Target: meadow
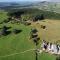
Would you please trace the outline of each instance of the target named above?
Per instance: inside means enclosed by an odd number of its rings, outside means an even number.
[[[39,44],[38,48],[40,48],[40,44],[41,44],[43,39],[45,39],[47,41],[54,43],[59,42],[60,44],[60,26],[59,28],[60,24],[60,20],[45,19],[45,20],[35,22],[31,22],[31,25],[30,26],[26,26],[26,25],[20,23],[20,24],[15,23],[13,24],[9,22],[10,23],[4,23],[0,24],[0,28],[2,28],[4,25],[8,27],[12,27],[9,29],[12,33],[6,36],[0,36],[0,60],[35,60],[36,56],[35,58],[35,51],[30,49],[35,49],[35,45],[33,41],[31,40],[30,40],[29,36],[30,38],[30,33],[32,28],[36,28],[38,30],[38,34],[40,38]],[[44,52],[40,54],[38,54],[38,60],[55,60],[56,56],[54,55],[52,55]],[[7,12],[3,13],[2,12],[2,16],[0,13],[0,20],[1,22],[5,19],[7,18],[6,13]],[[15,34],[11,31],[13,31],[13,29],[17,28],[15,29],[20,29],[23,31],[17,34]],[[42,29],[41,26],[41,25],[45,25],[46,27],[46,29]],[[20,53],[22,52],[24,52],[24,53]],[[26,52],[23,51],[28,51]]]
[[[19,29],[22,29],[22,32],[16,35],[12,33],[7,36],[2,36],[2,37],[0,37],[0,60],[28,60],[29,59],[29,60],[35,60],[35,51],[34,50],[28,51],[24,53],[20,53],[20,52],[23,52],[27,50],[30,50],[30,49],[35,49],[35,45],[32,40],[29,39],[30,31],[31,31],[31,26],[25,26],[25,25],[21,24],[20,25],[17,25],[17,24],[6,24],[6,26],[11,26],[12,27],[12,29],[10,29],[12,32],[13,28],[19,28]],[[38,55],[39,60],[41,59],[41,60],[45,60],[45,59],[47,60],[50,59],[50,60],[55,60],[55,56],[53,55],[51,56],[50,54],[44,53]],[[11,55],[11,56],[6,56],[6,55]],[[16,54],[16,53],[20,53],[20,54]],[[15,55],[11,55],[11,54],[15,54]],[[40,48],[40,45],[39,45],[39,48]],[[48,56],[48,59],[46,58]],[[4,57],[5,55],[6,57]],[[41,43],[41,42],[40,42]],[[3,56],[3,57],[2,57]]]

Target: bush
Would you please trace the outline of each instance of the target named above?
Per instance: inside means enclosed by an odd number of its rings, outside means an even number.
[[[9,27],[3,26],[1,33],[1,35],[7,35],[11,33],[12,32],[7,30],[10,28],[12,27]]]
[[[36,38],[38,35],[37,34],[33,34],[32,37],[32,38]]]
[[[12,31],[16,34],[20,33],[22,30],[15,29]]]
[[[40,38],[38,37],[34,38],[33,39],[34,42],[37,46],[39,43]]]
[[[40,15],[36,15],[34,19],[33,20],[33,21],[44,20],[44,15],[42,14]]]
[[[37,29],[32,29],[31,32],[34,33],[38,32]]]

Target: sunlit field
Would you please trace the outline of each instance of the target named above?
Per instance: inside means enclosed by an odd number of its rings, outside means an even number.
[[[31,21],[28,22],[31,22],[31,25],[27,26],[23,24],[19,23],[20,24],[16,23],[10,23],[12,22],[5,23],[1,23],[8,18],[7,14],[8,13],[3,11],[1,12],[0,13],[0,21],[1,25],[0,23],[0,28],[2,28],[4,25],[8,27],[12,27],[11,28],[7,30],[11,31],[11,33],[6,36],[0,36],[0,60],[35,60],[36,56],[35,55],[35,50],[34,50],[36,47],[32,39],[30,39],[30,33],[32,28],[36,28],[38,31],[38,35],[40,39],[38,47],[39,49],[41,46],[42,40],[46,40],[47,42],[51,42],[57,44],[55,43],[60,43],[60,20],[46,19],[39,21],[35,22]],[[55,60],[56,59],[56,55],[53,55],[43,52],[40,54],[38,54],[38,60]],[[20,33],[16,34],[13,33],[14,28],[15,29],[19,29],[22,31]],[[45,29],[41,28],[41,24],[42,25],[46,27]],[[0,30],[1,32],[1,29]]]

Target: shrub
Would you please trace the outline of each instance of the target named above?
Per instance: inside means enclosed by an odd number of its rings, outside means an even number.
[[[1,35],[7,35],[11,33],[12,32],[7,30],[10,28],[12,27],[9,27],[3,26],[1,33]]]
[[[32,37],[32,38],[36,38],[38,35],[37,34],[33,34]]]
[[[12,31],[16,34],[20,33],[22,30],[15,29]]]
[[[41,25],[41,28],[45,29],[46,27],[47,26]]]
[[[32,29],[31,32],[34,33],[38,32],[37,29]]]
[[[36,15],[34,19],[33,20],[33,21],[44,20],[44,15],[42,14],[40,15]]]

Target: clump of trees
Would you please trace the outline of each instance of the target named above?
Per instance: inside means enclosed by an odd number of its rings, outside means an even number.
[[[30,10],[25,11],[27,10],[23,11],[18,11],[12,12],[8,12],[8,17],[9,15],[8,21],[14,20],[15,21],[25,22],[26,21],[31,20],[35,21],[42,20],[45,18],[44,15],[45,14],[40,14],[36,15],[38,14],[31,12],[30,14],[29,12]],[[28,11],[28,12],[27,13],[27,11]]]
[[[13,12],[9,12],[8,15],[8,16],[18,18],[20,18],[23,13],[24,15],[24,12],[22,11],[17,11]]]
[[[0,30],[0,36],[5,36],[10,34],[11,33],[17,34],[23,31],[19,29],[13,29],[12,31],[8,30],[12,27],[3,26]]]
[[[38,36],[37,31],[38,33],[37,29],[32,29],[30,35],[31,33],[30,38],[32,39],[36,46],[35,55],[36,53],[36,60],[38,60],[38,55],[37,50],[37,46],[39,43],[40,38]]]
[[[41,28],[45,29],[47,27],[45,25],[41,25]]]
[[[34,42],[36,45],[37,46],[40,39],[38,36],[37,31],[38,33],[37,29],[33,28],[35,29],[31,29],[30,37]]]
[[[1,33],[1,35],[5,35],[3,36],[10,34],[12,32],[7,29],[12,28],[10,27],[3,26]]]
[[[30,20],[36,22],[34,21],[42,20],[46,18],[51,19],[60,19],[60,14],[54,12],[44,11],[37,9],[28,8],[26,9],[21,9],[17,10],[13,11],[15,10],[9,11],[8,10],[8,15],[7,13],[8,17],[7,20],[3,21],[7,23],[8,22],[13,20],[14,21],[18,21],[19,22],[27,20]]]
[[[18,34],[18,33],[22,32],[22,30],[16,29],[14,29],[13,32],[14,34]]]
[[[33,21],[44,20],[44,15],[42,14],[40,15],[36,15],[34,19],[33,20]]]
[[[13,20],[11,19],[13,18],[9,17],[3,21],[5,22],[3,23],[8,23],[9,22]]]
[[[6,19],[5,21],[6,23],[10,21],[19,22],[20,22],[21,18],[21,15],[25,13],[22,11],[15,11],[13,12],[8,12],[7,16],[8,15],[7,21]]]
[[[32,34],[33,33],[37,33],[38,32],[37,29],[33,28],[35,29],[31,29]]]

